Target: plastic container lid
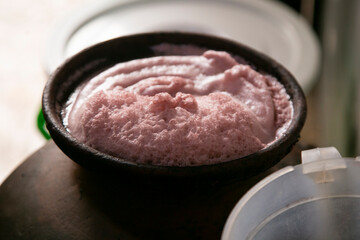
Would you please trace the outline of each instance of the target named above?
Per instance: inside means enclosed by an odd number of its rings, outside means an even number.
[[[360,239],[360,159],[342,158],[335,148],[321,148],[302,152],[302,159],[303,163],[294,167],[287,167],[276,172],[266,178],[253,187],[237,204],[230,215],[223,231],[222,240],[243,239],[342,239]]]
[[[220,1],[212,0],[207,1],[199,0],[189,1],[175,0],[171,1],[163,0],[146,1],[132,0],[123,0],[121,1],[95,2],[75,11],[68,16],[64,22],[60,23],[49,42],[44,63],[45,70],[50,74],[68,57],[93,44],[116,37],[135,33],[172,30],[208,33],[223,36],[242,43],[262,52],[270,56],[285,66],[297,79],[305,92],[309,91],[317,76],[320,62],[320,49],[318,41],[312,30],[302,17],[284,5],[275,1],[244,0]]]

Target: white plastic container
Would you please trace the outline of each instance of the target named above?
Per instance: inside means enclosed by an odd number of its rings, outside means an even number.
[[[308,150],[302,152],[302,164],[292,167],[287,167],[272,174],[260,182],[244,195],[234,208],[227,221],[222,236],[222,240],[261,239],[284,239],[360,239],[360,158],[342,158],[336,149],[332,147]]]

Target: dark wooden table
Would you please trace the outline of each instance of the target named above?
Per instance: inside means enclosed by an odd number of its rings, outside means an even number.
[[[271,169],[244,182],[233,184],[217,189],[186,191],[174,189],[153,189],[146,186],[133,187],[131,183],[109,176],[85,170],[65,156],[53,142],[49,141],[46,145],[27,159],[22,165],[18,167],[0,187],[0,239],[72,239],[76,240],[89,239],[219,239],[227,217],[236,203],[247,190],[262,178],[274,171],[285,166],[299,164],[301,147],[297,144],[290,154]]]

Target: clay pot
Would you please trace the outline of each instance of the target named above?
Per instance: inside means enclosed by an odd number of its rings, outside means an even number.
[[[175,183],[180,184],[201,185],[206,184],[207,186],[229,181],[243,180],[260,173],[274,165],[289,152],[298,139],[306,117],[306,105],[303,91],[293,76],[281,65],[265,55],[239,43],[222,38],[206,35],[190,33],[180,33],[176,32],[164,33],[147,33],[121,37],[97,44],[82,51],[69,59],[53,73],[46,85],[43,96],[43,111],[47,127],[54,141],[63,152],[80,165],[98,172],[110,173],[139,182],[143,182],[170,185]],[[70,95],[79,85],[93,76],[117,63],[135,59],[154,56],[150,47],[164,42],[176,44],[191,44],[210,49],[226,51],[243,58],[258,71],[269,74],[277,78],[284,86],[293,104],[294,111],[293,118],[289,127],[285,134],[264,149],[247,156],[222,163],[209,165],[181,167],[161,166],[138,164],[100,152],[80,142],[65,129],[62,119],[61,112]]]

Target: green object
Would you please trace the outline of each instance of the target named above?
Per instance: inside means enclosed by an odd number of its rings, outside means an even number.
[[[42,110],[41,108],[37,118],[37,126],[40,132],[46,140],[52,139],[51,138],[51,137],[47,129],[46,128],[45,120],[43,114]]]

